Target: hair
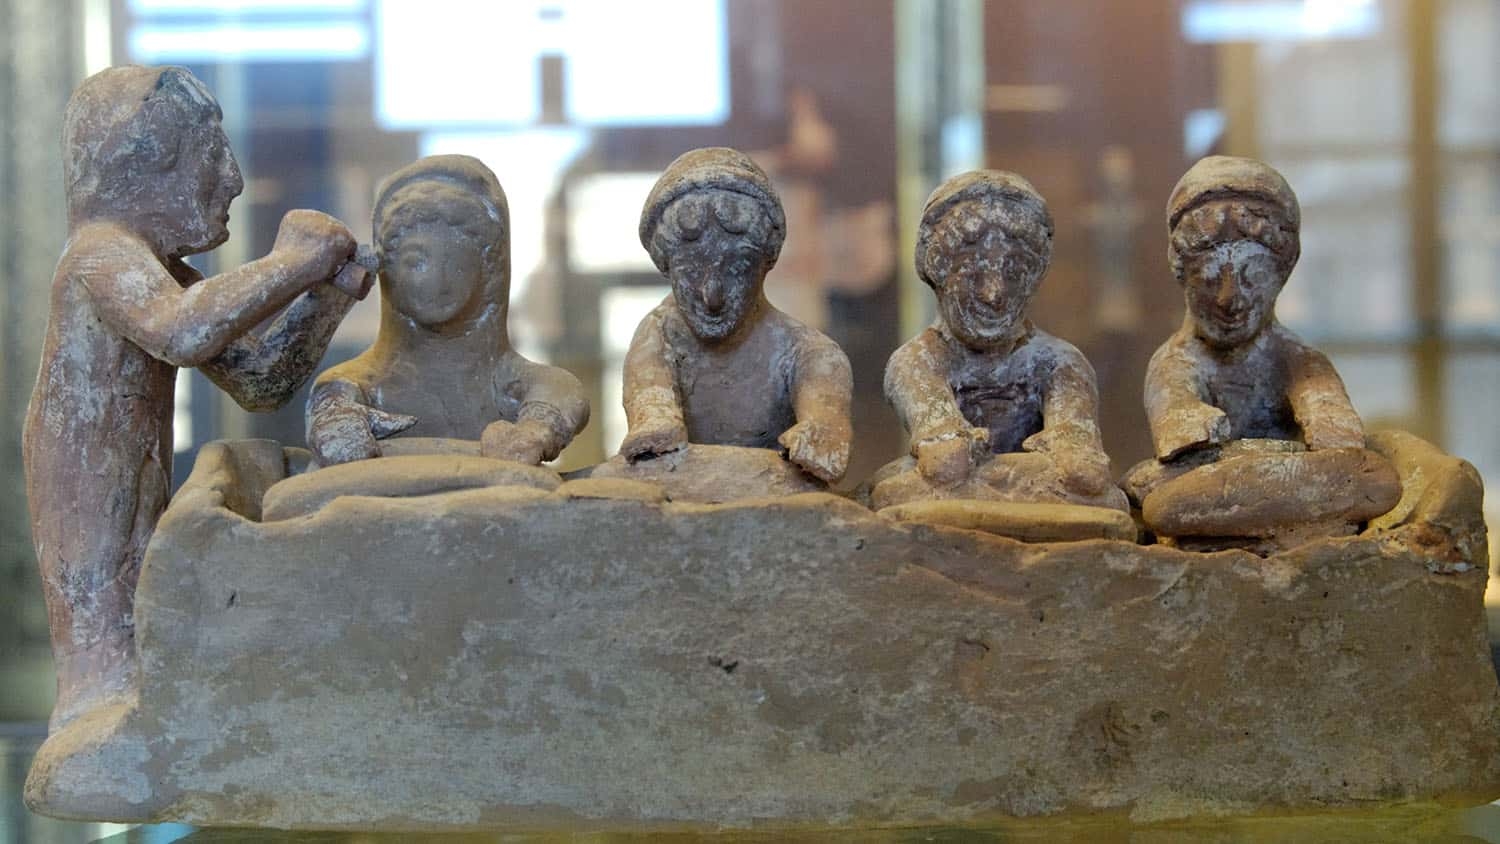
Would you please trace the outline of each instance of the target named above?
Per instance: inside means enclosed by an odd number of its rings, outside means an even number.
[[[922,257],[921,278],[935,290],[940,290],[951,270],[950,257],[960,249],[977,242],[988,228],[999,228],[1020,245],[1026,257],[1025,269],[1034,280],[1040,278],[1050,263],[1052,252],[1052,240],[1050,226],[1040,225],[1034,208],[1006,197],[991,195],[968,198],[947,207],[933,223],[922,228],[919,250]]]
[[[382,203],[382,213],[376,222],[376,242],[384,249],[392,233],[421,223],[437,223],[461,230],[467,236],[490,242],[503,240],[504,230],[499,220],[491,216],[494,209],[479,197],[453,184],[439,181],[404,183]]]
[[[70,213],[76,215],[103,202],[107,202],[137,177],[142,167],[164,172],[174,167],[184,140],[208,125],[222,122],[221,108],[203,84],[185,68],[125,66],[107,69],[87,78],[72,95],[66,108],[63,122],[64,174]]]
[[[497,242],[504,243],[509,235],[508,203],[503,190],[493,172],[478,159],[464,155],[439,155],[422,158],[400,169],[385,180],[379,188],[373,214],[373,224],[377,243],[384,242],[387,232],[396,222],[443,221],[475,233],[491,235]]]
[[[1246,198],[1224,198],[1207,201],[1187,210],[1179,216],[1169,238],[1169,261],[1174,277],[1180,282],[1185,281],[1185,259],[1209,251],[1228,241],[1247,239],[1260,243],[1276,256],[1284,274],[1289,274],[1300,256],[1300,236],[1297,226],[1276,205],[1262,200]]]
[[[770,263],[778,257],[782,241],[780,228],[766,211],[760,201],[744,194],[724,189],[710,188],[684,194],[673,200],[662,216],[662,224],[656,226],[649,249],[654,262],[665,271],[670,266],[670,254],[684,242],[697,241],[709,225],[715,225],[724,232],[744,238],[755,246]]]

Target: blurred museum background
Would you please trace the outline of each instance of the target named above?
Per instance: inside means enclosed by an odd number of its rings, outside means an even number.
[[[787,209],[789,238],[767,288],[774,303],[840,341],[854,365],[856,446],[849,477],[856,482],[902,450],[905,437],[880,392],[887,355],[930,320],[933,300],[910,266],[915,221],[927,194],[943,177],[982,165],[1020,171],[1046,195],[1057,223],[1056,255],[1032,318],[1081,348],[1099,371],[1106,443],[1120,471],[1149,453],[1140,388],[1148,356],[1181,320],[1181,295],[1167,268],[1163,205],[1174,182],[1195,159],[1212,152],[1261,157],[1286,174],[1303,203],[1303,259],[1280,300],[1280,318],[1333,356],[1368,427],[1403,426],[1474,462],[1493,487],[1500,478],[1500,148],[1500,2],[1485,0],[634,0],[0,0],[0,536],[0,722],[43,722],[52,692],[45,613],[27,529],[18,441],[46,319],[48,284],[65,233],[59,140],[63,103],[82,76],[114,63],[187,65],[216,93],[248,187],[233,209],[231,242],[197,263],[210,274],[266,253],[285,209],[327,209],[368,239],[374,188],[383,176],[425,153],[464,152],[481,157],[498,175],[510,199],[513,243],[512,333],[525,354],[572,369],[592,391],[595,419],[559,461],[567,469],[612,455],[624,431],[619,367],[636,323],[668,290],[635,237],[641,203],[660,169],[687,148],[727,144],[749,152],[774,178]],[[268,437],[302,443],[302,397],[275,414],[247,415],[193,371],[179,378],[176,441],[179,483],[202,442],[222,437]],[[375,336],[374,296],[346,320],[324,365],[355,355]],[[37,826],[9,801],[0,828],[72,840],[70,829]],[[12,754],[0,776],[8,800],[25,766]]]

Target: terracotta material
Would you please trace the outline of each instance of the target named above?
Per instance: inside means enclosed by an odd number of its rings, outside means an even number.
[[[307,442],[322,466],[381,456],[380,439],[406,431],[413,436],[480,440],[483,456],[534,465],[554,458],[588,422],[589,406],[579,379],[562,369],[529,361],[511,347],[507,327],[510,280],[510,222],[505,194],[492,172],[476,159],[458,154],[423,158],[392,175],[381,186],[373,214],[380,267],[382,316],[377,340],[366,352],[321,374],[308,401]]]
[[[948,180],[933,193],[924,208],[916,248],[917,271],[938,297],[938,315],[934,325],[898,349],[887,365],[884,391],[911,436],[910,454],[881,469],[870,483],[870,503],[878,508],[929,500],[967,499],[1025,503],[1083,505],[1127,510],[1126,497],[1112,480],[1097,421],[1098,395],[1093,368],[1075,347],[1034,327],[1025,314],[1051,260],[1053,222],[1042,197],[1021,176],[1001,171],[973,171]],[[993,526],[1026,522],[1019,510],[1014,517],[996,517]],[[1035,517],[1046,509],[1028,508],[1024,513]]]
[[[1414,438],[1388,440],[1396,465],[1412,467],[1406,516],[1361,536],[1319,539],[1265,559],[1236,549],[1211,555],[1110,540],[1031,545],[975,531],[889,520],[825,492],[717,505],[657,503],[628,490],[493,487],[411,498],[340,497],[308,517],[264,524],[244,507],[282,478],[287,458],[273,442],[210,444],[164,518],[145,564],[139,599],[140,696],[97,709],[48,738],[26,787],[33,808],[70,817],[308,828],[551,830],[701,829],[971,822],[998,817],[1109,812],[1139,820],[1447,800],[1480,804],[1500,796],[1500,697],[1484,627],[1485,570],[1459,551],[1485,542],[1471,471]]]
[[[340,319],[369,286],[362,268],[348,263],[356,242],[343,223],[315,211],[291,211],[283,219],[271,254],[239,268],[205,280],[183,260],[226,242],[230,203],[244,186],[223,129],[219,107],[200,81],[182,68],[119,67],[100,72],[83,82],[67,105],[64,146],[70,234],[53,281],[49,324],[38,379],[28,412],[23,445],[32,528],[50,619],[59,692],[52,725],[60,726],[90,706],[129,692],[135,670],[133,596],[144,549],[167,499],[171,479],[173,392],[178,367],[197,367],[249,410],[270,410],[285,402],[315,369]]]
[[[1398,503],[1401,482],[1387,460],[1374,452],[1336,456],[1317,452],[1365,449],[1364,429],[1335,370],[1325,356],[1300,340],[1274,318],[1274,302],[1299,258],[1301,212],[1295,196],[1279,172],[1255,160],[1217,156],[1201,160],[1183,176],[1167,203],[1171,269],[1185,290],[1185,324],[1152,356],[1144,396],[1157,458],[1133,469],[1125,484],[1142,502],[1145,521],[1161,538],[1218,536],[1222,541],[1195,544],[1204,548],[1252,544],[1264,551],[1319,534],[1346,534]],[[1213,467],[1222,446],[1243,439],[1281,440],[1302,444],[1306,452],[1235,456],[1233,466]],[[1185,475],[1170,468],[1185,460],[1194,465]]]
[[[837,482],[847,469],[852,430],[849,416],[853,380],[847,358],[832,340],[775,309],[764,297],[764,278],[775,264],[786,232],[783,209],[765,174],[746,155],[724,147],[689,151],[670,165],[650,193],[640,218],[640,240],[672,287],[673,294],[642,321],[632,342],[624,368],[624,402],[629,429],[620,449],[623,474],[633,465],[698,444],[782,450],[788,461],[823,483]],[[769,494],[724,471],[722,481],[738,495]]]

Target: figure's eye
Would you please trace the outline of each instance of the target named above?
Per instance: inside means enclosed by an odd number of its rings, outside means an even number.
[[[742,252],[735,254],[726,269],[726,273],[736,276],[742,276],[750,272],[754,263],[754,259],[752,255]]]

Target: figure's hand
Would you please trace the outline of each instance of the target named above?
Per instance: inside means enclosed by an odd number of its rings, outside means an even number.
[[[974,465],[973,442],[968,436],[962,434],[927,440],[919,443],[915,447],[917,466],[920,474],[930,482],[939,486],[952,486],[967,480]]]
[[[655,457],[685,448],[689,444],[687,428],[681,419],[667,416],[654,416],[644,420],[629,431],[621,445],[620,452],[631,462]]]
[[[786,451],[787,459],[821,480],[832,483],[842,478],[847,468],[853,429],[847,422],[833,423],[817,419],[808,419],[798,423],[778,437],[778,442]]]
[[[321,465],[328,466],[381,456],[377,440],[395,435],[415,425],[418,420],[415,416],[388,412],[344,397],[333,397],[315,405],[310,414],[308,429],[308,443]]]
[[[1088,450],[1081,450],[1064,454],[1054,453],[1050,455],[1060,471],[1062,484],[1068,490],[1077,494],[1090,497],[1100,495],[1114,485],[1108,458],[1101,453]]]
[[[549,454],[554,448],[555,434],[549,426],[535,420],[524,419],[516,423],[500,420],[490,423],[481,434],[480,451],[482,456],[495,459],[508,460],[531,465],[538,465],[556,454]]]
[[[292,262],[302,271],[320,281],[328,280],[354,256],[357,244],[353,235],[344,224],[332,216],[316,211],[300,209],[289,211],[282,219],[272,252]]]
[[[328,283],[345,294],[357,300],[363,300],[372,288],[375,277],[373,273],[368,272],[363,266],[352,260],[344,264]]]
[[[1219,445],[1230,440],[1232,432],[1230,422],[1225,412],[1218,408],[1207,404],[1200,404],[1183,411],[1185,422],[1188,432],[1194,434],[1198,445]]]

